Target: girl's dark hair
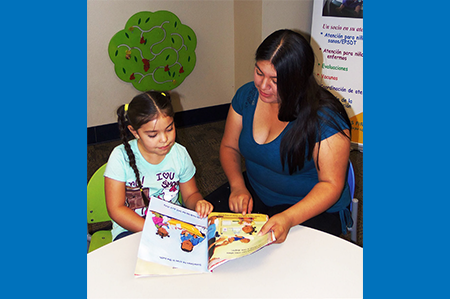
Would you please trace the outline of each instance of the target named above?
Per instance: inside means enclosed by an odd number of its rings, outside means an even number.
[[[303,168],[305,158],[311,161],[317,137],[321,135],[321,130],[323,125],[329,126],[348,138],[340,127],[338,122],[330,112],[334,112],[351,128],[350,121],[344,107],[337,98],[318,84],[313,74],[315,61],[314,53],[308,41],[301,34],[286,29],[276,31],[267,37],[258,48],[255,55],[255,61],[267,60],[272,63],[277,73],[277,85],[279,105],[278,120],[293,122],[292,128],[286,132],[281,141],[280,151],[283,168],[287,162],[290,174]],[[319,158],[317,153],[317,163]]]
[[[127,111],[125,111],[125,105],[121,105],[117,110],[118,121],[121,138],[129,159],[129,164],[135,174],[137,183],[142,195],[145,205],[148,206],[149,200],[143,191],[142,184],[139,171],[136,165],[136,161],[135,156],[130,146],[128,138],[128,125],[131,125],[134,130],[136,131],[143,125],[154,119],[158,118],[161,114],[165,116],[174,117],[174,111],[171,103],[171,99],[168,92],[148,91],[135,96],[128,105]]]

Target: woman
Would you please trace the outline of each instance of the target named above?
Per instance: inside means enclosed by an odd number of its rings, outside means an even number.
[[[350,147],[350,122],[343,106],[333,95],[318,85],[313,74],[314,64],[314,53],[307,40],[301,35],[290,30],[279,30],[267,37],[256,51],[254,82],[247,83],[239,89],[233,99],[227,118],[225,130],[220,149],[220,160],[229,182],[230,191],[228,204],[231,211],[244,214],[253,212],[269,214],[270,219],[261,230],[260,235],[273,230],[278,243],[284,242],[291,227],[300,224],[338,235],[346,230],[346,225],[351,226],[351,218],[348,209],[351,199],[347,179],[347,175]],[[241,171],[241,154],[245,158],[246,174]]]

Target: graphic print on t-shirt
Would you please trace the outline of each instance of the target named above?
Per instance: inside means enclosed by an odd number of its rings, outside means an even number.
[[[175,180],[175,173],[170,171],[165,172],[160,172],[155,175],[154,184],[151,184],[156,187],[143,187],[144,194],[149,198],[157,198],[169,202],[180,205],[182,205],[182,199],[178,196],[179,186],[179,180]],[[143,199],[140,190],[135,181],[132,181],[126,188],[126,203],[129,208],[133,210],[145,208],[144,200]],[[145,177],[142,177],[142,185],[144,185]]]
[[[175,180],[175,173],[171,171],[161,172],[156,174],[156,180],[161,188],[156,191],[152,193],[152,196],[160,199],[166,201],[174,203],[180,205],[182,204],[181,199],[178,195],[179,187],[179,180]]]

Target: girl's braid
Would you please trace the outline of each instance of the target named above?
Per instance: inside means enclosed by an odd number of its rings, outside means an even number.
[[[118,108],[117,112],[119,128],[122,142],[124,145],[129,161],[130,166],[133,170],[135,174],[137,183],[140,189],[141,193],[145,206],[148,206],[149,200],[145,194],[144,194],[142,185],[138,168],[137,169],[135,156],[128,141],[128,132],[126,119],[124,105],[123,105]]]

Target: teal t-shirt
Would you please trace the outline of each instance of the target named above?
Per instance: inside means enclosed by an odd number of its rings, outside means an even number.
[[[180,205],[182,205],[178,196],[179,190],[179,183],[184,183],[190,180],[194,176],[196,169],[185,147],[177,143],[174,144],[169,152],[159,164],[155,165],[148,163],[141,154],[138,148],[136,138],[129,142],[132,150],[135,154],[137,167],[139,171],[144,193],[150,198],[154,197]],[[118,181],[125,182],[126,188],[126,202],[129,208],[134,210],[139,216],[144,216],[146,212],[146,207],[142,206],[143,202],[133,169],[129,165],[127,154],[123,145],[120,145],[113,149],[108,161],[105,171],[104,176]],[[119,234],[126,230],[113,221],[113,239]]]

